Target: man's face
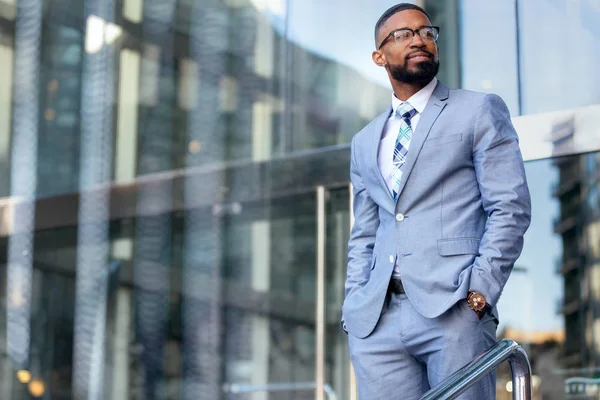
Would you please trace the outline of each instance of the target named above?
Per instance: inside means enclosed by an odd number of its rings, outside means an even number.
[[[437,45],[432,41],[424,41],[418,34],[414,34],[413,39],[405,43],[400,41],[396,42],[393,37],[388,39],[382,47],[373,53],[373,59],[375,63],[386,68],[393,79],[406,83],[427,83],[436,76],[439,69],[439,57]],[[401,28],[407,28],[416,30],[424,26],[431,26],[430,22],[426,15],[416,10],[406,10],[392,15],[380,30],[377,42],[378,47],[386,39],[391,32]]]

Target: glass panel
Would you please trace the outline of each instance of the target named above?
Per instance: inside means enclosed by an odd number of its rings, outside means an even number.
[[[292,150],[301,150],[345,143],[370,120],[387,108],[390,101],[390,92],[385,80],[385,74],[375,68],[370,56],[374,47],[372,26],[361,23],[367,12],[373,26],[379,15],[389,6],[386,1],[378,1],[359,11],[359,7],[348,7],[338,0],[329,2],[294,0],[290,2],[289,38],[291,42],[290,51],[291,82],[293,90],[291,94],[291,120]],[[380,78],[380,84],[374,83],[367,78],[365,70]]]
[[[440,55],[440,69],[438,74],[438,78],[447,85],[454,88],[461,87],[461,63],[459,58],[461,54],[460,41],[460,30],[462,25],[459,22],[459,0],[423,0],[423,6],[431,18],[432,25],[440,27],[441,31],[437,42]]]
[[[45,67],[41,69],[40,84],[41,88],[40,93],[42,119],[40,123],[40,131],[38,153],[38,197],[76,191],[79,183],[80,112],[81,102],[82,45],[84,38],[80,29],[58,23],[51,23],[43,28],[41,63]]]
[[[30,283],[32,295],[30,310],[17,319],[8,317],[5,309],[0,318],[1,324],[9,334],[20,333],[29,326],[31,334],[24,340],[30,354],[26,363],[18,364],[12,356],[6,359],[0,387],[3,399],[21,399],[37,393],[36,397],[71,398],[75,388],[72,382],[77,381],[77,375],[95,384],[106,386],[107,396],[114,399],[127,399],[127,388],[117,397],[111,395],[112,391],[108,382],[118,383],[114,378],[120,375],[127,380],[129,370],[128,359],[130,350],[129,331],[130,322],[121,315],[123,308],[120,302],[121,291],[129,292],[130,281],[118,283],[118,277],[123,271],[122,264],[130,260],[118,260],[115,252],[101,274],[89,278],[92,284],[83,289],[77,288],[78,228],[65,228],[38,232],[35,236],[35,244],[32,279]],[[93,362],[78,370],[73,367],[73,363],[81,361],[75,351],[82,347],[86,348]],[[77,315],[91,310],[86,316],[94,323],[85,326],[90,335],[84,335],[76,332],[76,327],[85,327],[76,323]],[[127,225],[113,224],[111,228],[115,244],[126,231]],[[6,288],[6,281],[16,277],[2,265],[1,288]],[[106,337],[105,347],[86,339],[99,337],[100,330]],[[101,369],[89,371],[92,365]],[[9,350],[15,343],[8,341]],[[105,354],[97,358],[99,352]],[[77,302],[77,298],[85,300]],[[125,363],[120,362],[124,357]]]
[[[597,398],[597,380],[600,357],[600,333],[597,322],[600,318],[598,306],[600,295],[598,270],[600,263],[600,204],[598,194],[600,183],[599,169],[600,153],[589,153],[582,155],[526,163],[526,171],[532,196],[533,221],[525,237],[525,247],[501,298],[499,305],[501,324],[499,328],[500,335],[515,339],[525,347],[529,354],[534,374],[535,395],[545,399],[582,398]],[[512,398],[507,392],[508,370],[503,366],[498,375],[499,399]]]
[[[290,0],[288,36],[290,43],[291,95],[290,99],[292,150],[300,150],[349,143],[353,135],[390,106],[392,93],[387,75],[384,69],[376,66],[370,57],[374,48],[374,28],[378,19],[385,10],[398,3],[390,0],[369,1],[367,6],[362,0],[349,7],[345,1]],[[458,84],[458,69],[459,61],[456,57],[458,46],[457,33],[455,27],[458,23],[455,3],[438,2],[430,9],[432,20],[441,25],[443,53],[449,57],[442,59],[440,76],[449,79],[449,84]]]
[[[55,398],[68,398],[79,376],[88,379],[87,391],[97,385],[104,387],[106,399],[142,398],[195,399],[200,392],[212,399],[223,398],[223,384],[315,383],[315,300],[316,196],[312,192],[265,201],[234,203],[221,207],[190,210],[186,212],[140,216],[133,220],[114,221],[109,227],[110,252],[104,273],[89,279],[86,291],[76,292],[77,265],[82,253],[78,244],[81,228],[55,229],[37,233],[34,259],[31,312],[26,318],[31,324],[30,360],[23,366]],[[18,364],[5,363],[2,388],[3,398],[17,398],[31,389],[17,381]],[[301,391],[251,395],[251,399],[311,399],[315,391]],[[75,370],[73,362],[82,362],[74,352],[80,345],[89,350],[90,368]],[[343,342],[336,344],[337,352],[328,354],[328,367],[343,368]],[[5,333],[21,328],[3,312],[0,321]],[[340,288],[342,260],[336,260],[337,265],[328,278]],[[338,319],[339,297],[330,298],[330,320]],[[347,218],[347,205],[340,203],[333,218]],[[346,236],[347,224],[341,224],[335,232],[338,242]],[[6,262],[4,258],[0,284],[6,288]],[[105,346],[95,342],[100,330],[106,338]],[[91,330],[78,323],[79,319],[93,321]],[[102,353],[99,365],[96,352]]]
[[[463,88],[496,93],[502,96],[507,103],[513,115],[538,113],[585,106],[599,103],[600,80],[598,80],[595,66],[600,63],[600,8],[597,1],[543,0],[485,3],[474,0],[461,0],[461,35]],[[521,109],[519,109],[519,95],[521,100]],[[483,48],[486,56],[481,56]]]
[[[600,103],[600,81],[595,65],[600,65],[600,7],[597,1],[591,0],[573,2],[569,0],[527,0],[519,2],[521,16],[519,34],[521,43],[522,65],[523,101],[524,113],[534,113],[551,111]],[[559,33],[564,28],[565,34]],[[549,40],[538,40],[545,37]],[[563,27],[557,31],[558,26]]]
[[[77,192],[81,185],[83,129],[99,129],[85,121],[91,85],[104,84],[103,129],[111,135],[110,180],[127,184],[139,176],[181,168],[242,160],[260,161],[294,151],[349,143],[352,135],[389,106],[391,94],[386,72],[372,63],[373,26],[382,12],[395,2],[387,0],[370,1],[368,7],[349,7],[343,2],[264,0],[189,1],[123,0],[102,9],[105,0],[83,2],[63,0],[58,2],[43,2],[41,43],[33,43],[41,50],[39,66],[34,68],[39,77],[35,92],[26,95],[20,86],[12,93],[13,83],[26,82],[19,67],[13,80],[11,67],[5,70],[6,80],[0,89],[6,99],[0,103],[0,113],[10,125],[11,104],[29,103],[39,119],[39,133],[36,127],[36,188],[38,197]],[[432,20],[442,26],[443,61],[440,76],[453,86],[459,79],[457,4],[428,2]],[[11,133],[7,126],[0,126],[0,168],[0,195],[9,195]],[[4,66],[26,62],[14,59],[15,35],[12,24],[8,24],[0,53]],[[0,13],[12,10],[15,2],[4,0]],[[36,98],[37,102],[20,101],[26,98]]]
[[[229,298],[224,317],[224,340],[225,382],[258,385],[272,383],[315,383],[315,319],[316,273],[315,266],[316,252],[316,197],[314,192],[305,194],[275,199],[268,201],[242,204],[238,213],[234,212],[223,218],[223,274],[226,287],[232,291],[225,295]],[[257,395],[248,398],[273,399],[309,399],[314,397],[314,391],[308,390]]]
[[[340,327],[340,306],[343,302],[345,278],[346,274],[348,241],[350,229],[349,198],[349,189],[337,189],[329,192],[326,213],[326,224],[327,228],[326,241],[326,292],[327,306],[326,319],[327,323],[325,344],[326,348],[326,375],[325,382],[331,386],[338,399],[349,399],[350,377],[347,337]]]
[[[513,116],[520,115],[518,94],[519,96],[517,60],[516,21],[514,1],[485,3],[474,0],[460,0],[460,32],[462,87],[471,90],[496,93],[504,99]],[[484,57],[481,49],[493,49],[493,51],[485,51]]]

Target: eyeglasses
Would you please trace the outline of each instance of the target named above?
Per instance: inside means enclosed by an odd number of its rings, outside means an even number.
[[[424,42],[433,42],[437,41],[439,34],[440,28],[436,26],[424,26],[420,28],[415,30],[407,28],[401,28],[390,32],[388,36],[382,41],[378,48],[378,50],[382,48],[385,43],[393,36],[395,43],[406,43],[407,46],[413,39],[415,33],[419,34],[419,35]]]

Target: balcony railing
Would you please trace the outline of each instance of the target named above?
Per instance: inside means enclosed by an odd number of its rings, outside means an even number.
[[[572,314],[578,311],[580,306],[580,301],[577,299],[569,300],[561,299],[556,300],[556,314],[562,314],[567,315]]]
[[[453,399],[464,392],[480,379],[496,369],[503,361],[508,361],[511,369],[512,375],[513,400],[532,400],[531,370],[527,354],[518,343],[509,339],[503,339],[487,351],[479,356],[421,397],[421,400],[442,400]],[[253,393],[313,391],[319,389],[314,382],[299,382],[297,383],[283,383],[259,385],[237,384],[228,384],[223,387],[224,392],[234,396],[238,394]],[[323,390],[328,400],[337,400],[337,396],[329,384],[324,384]]]
[[[552,197],[559,198],[573,190],[577,188],[581,183],[581,177],[572,177],[574,178],[558,183],[553,183],[551,187],[552,193]]]
[[[555,269],[555,273],[560,274],[565,274],[574,270],[578,269],[578,261],[577,257],[572,257],[566,256],[566,258],[564,261],[562,256],[560,256],[555,258],[554,263]]]
[[[571,229],[575,228],[577,225],[577,216],[573,215],[574,216],[564,216],[558,217],[554,219],[553,224],[554,232],[558,234],[564,233]]]

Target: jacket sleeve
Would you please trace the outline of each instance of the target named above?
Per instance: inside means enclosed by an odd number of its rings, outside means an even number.
[[[368,282],[370,274],[370,266],[372,261],[375,242],[376,233],[379,226],[378,205],[371,199],[366,189],[361,175],[365,171],[360,171],[357,162],[355,139],[353,139],[351,147],[351,155],[350,176],[353,187],[353,203],[354,223],[351,230],[348,248],[348,255],[347,276],[345,286],[345,293],[346,297],[350,296],[359,288]]]
[[[513,267],[523,248],[523,236],[530,224],[531,210],[531,201],[526,179],[523,161],[518,142],[518,137],[510,119],[510,114],[503,100],[498,95],[487,95],[479,109],[474,128],[473,153],[475,170],[481,195],[482,205],[488,216],[484,233],[480,242],[479,255],[475,260],[471,273],[469,290],[482,292],[491,306],[496,305]]]

